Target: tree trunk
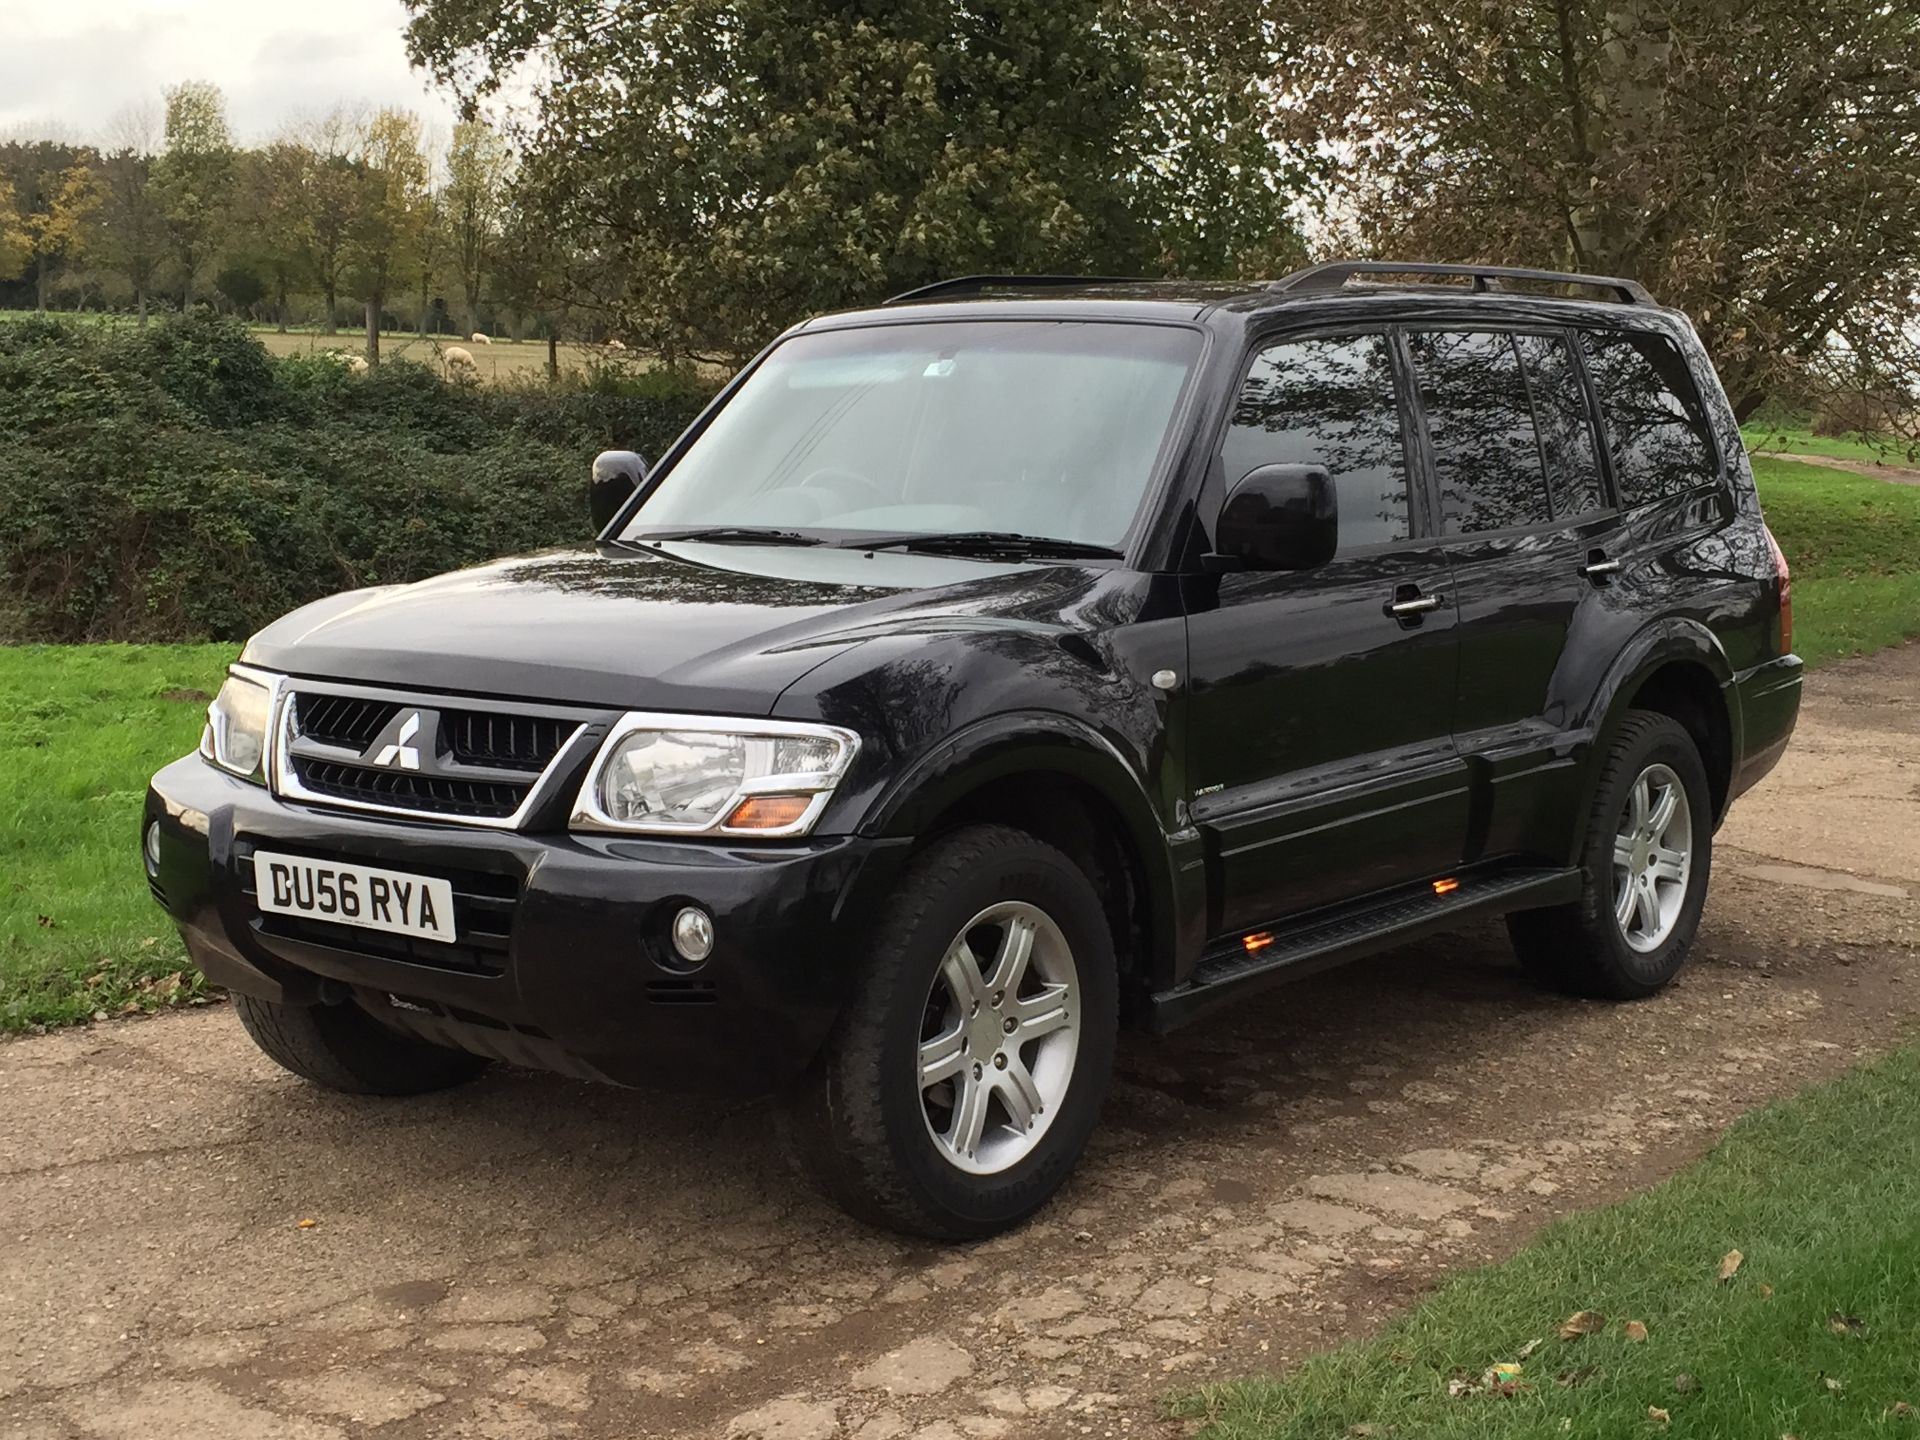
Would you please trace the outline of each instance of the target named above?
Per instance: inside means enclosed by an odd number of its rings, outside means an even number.
[[[550,382],[557,381],[559,374],[557,354],[557,331],[550,329],[547,339],[547,374]]]
[[[47,257],[43,255],[38,260],[36,267],[36,310],[41,313],[45,313],[48,287],[49,282]]]
[[[380,357],[380,319],[382,306],[379,298],[368,298],[365,308],[366,358],[370,367],[379,365]]]
[[[325,309],[322,330],[323,334],[330,336],[338,334],[337,315],[337,284],[330,279],[323,286]]]
[[[479,295],[477,286],[465,287],[466,309],[469,335],[480,332]]]
[[[288,330],[289,305],[288,300],[288,287],[286,279],[283,274],[279,281],[276,300],[276,320],[278,333],[285,334]]]
[[[145,328],[148,323],[149,316],[148,295],[144,284],[136,285],[136,295],[138,314],[138,323],[141,328]]]
[[[1596,57],[1596,92],[1592,106],[1595,122],[1586,200],[1577,205],[1571,221],[1578,263],[1589,270],[1632,276],[1636,273],[1648,196],[1636,193],[1644,188],[1645,158],[1663,126],[1672,42],[1669,22],[1662,7],[1651,0],[1617,0],[1604,13],[1605,38]]]

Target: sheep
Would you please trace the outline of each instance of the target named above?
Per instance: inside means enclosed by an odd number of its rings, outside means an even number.
[[[355,355],[343,357],[344,367],[348,373],[356,376],[368,374],[370,367],[368,360],[364,356]]]
[[[491,338],[483,332],[473,332],[470,337],[470,343],[489,345],[492,343]]]
[[[462,347],[454,346],[446,349],[443,354],[443,359],[450,376],[457,379],[478,378],[478,366],[471,352]]]

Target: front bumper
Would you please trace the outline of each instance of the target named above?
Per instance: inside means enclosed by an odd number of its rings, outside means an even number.
[[[907,842],[841,836],[777,843],[716,843],[634,837],[528,834],[338,813],[285,802],[192,756],[153,777],[145,820],[158,823],[160,844],[153,893],[178,924],[195,963],[218,985],[281,1002],[354,1002],[393,1028],[504,1059],[616,1083],[746,1093],[777,1089],[795,1079],[817,1053],[857,978],[861,925],[904,861]],[[251,855],[256,847],[445,877],[453,882],[462,944],[453,947],[260,913],[251,898]],[[666,940],[671,916],[689,901],[704,905],[715,919],[715,952],[696,970],[679,963]]]

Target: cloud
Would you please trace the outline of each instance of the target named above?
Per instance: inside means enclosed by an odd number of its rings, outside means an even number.
[[[367,109],[398,105],[420,111],[430,127],[445,133],[452,123],[452,104],[407,64],[402,36],[406,17],[400,0],[171,0],[0,0],[0,136],[46,131],[78,139],[99,139],[113,116],[130,106],[158,104],[163,88],[187,79],[209,80],[224,90],[236,135],[248,144],[272,135],[296,117],[345,105]]]

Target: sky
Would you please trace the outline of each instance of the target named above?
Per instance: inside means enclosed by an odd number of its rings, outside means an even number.
[[[159,117],[163,89],[186,79],[209,80],[224,91],[236,140],[249,145],[271,136],[293,121],[340,105],[412,108],[443,136],[452,126],[451,102],[407,63],[402,37],[406,14],[400,0],[0,0],[0,138],[30,138],[41,133],[89,143],[104,140],[117,115],[142,105]]]

